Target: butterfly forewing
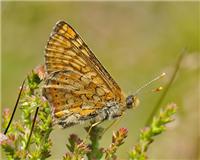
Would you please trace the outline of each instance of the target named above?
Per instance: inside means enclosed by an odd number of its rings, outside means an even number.
[[[46,82],[43,90],[43,94],[48,100],[54,109],[54,113],[57,118],[65,118],[69,115],[78,114],[78,115],[87,117],[88,116],[95,115],[97,111],[105,107],[107,102],[114,101],[118,103],[124,103],[124,97],[122,93],[120,88],[105,69],[100,63],[92,52],[73,28],[69,25],[63,21],[59,21],[56,25],[50,37],[46,47],[45,54],[45,63],[47,74]]]

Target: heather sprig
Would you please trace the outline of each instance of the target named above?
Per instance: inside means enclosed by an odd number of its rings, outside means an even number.
[[[103,128],[99,126],[92,127],[89,134],[89,140],[91,141],[86,143],[87,139],[83,140],[81,140],[78,136],[74,134],[70,135],[69,140],[68,138],[69,144],[66,145],[69,151],[70,152],[66,152],[65,157],[64,155],[63,160],[77,160],[81,159],[86,160],[84,159],[93,160],[105,159],[107,160],[111,159],[115,159],[117,158],[116,154],[115,154],[118,148],[123,144],[125,139],[127,136],[128,130],[125,128],[121,128],[115,132],[113,132],[112,138],[112,142],[108,148],[104,148],[100,147],[100,143],[99,145],[102,136],[104,132],[104,130]],[[89,128],[90,129],[90,125],[89,127],[87,127],[84,129],[88,132]]]
[[[91,151],[87,153],[87,156],[89,160],[97,159],[101,159],[103,155],[103,149],[104,148],[100,147],[100,141],[102,137],[104,130],[105,129],[99,126],[96,126],[92,127],[91,131],[88,130],[90,130],[90,126],[85,128],[86,132],[89,134],[90,144],[89,142],[89,147]]]
[[[51,111],[47,101],[45,101],[39,93],[39,86],[42,80],[34,70],[27,78],[27,82],[22,92],[20,99],[19,106],[21,118],[16,121],[13,121],[6,135],[1,134],[1,137],[7,137],[1,141],[1,145],[4,150],[6,154],[8,159],[47,159],[50,155],[50,149],[52,145],[51,140],[48,138],[52,130],[52,126]],[[5,129],[10,119],[10,109],[5,109],[3,113],[3,121],[2,128]],[[37,107],[39,107],[39,111],[36,120],[32,135],[30,138],[30,144],[29,141],[30,131],[33,124],[33,118]]]
[[[118,131],[114,132],[113,131],[112,142],[109,148],[105,150],[105,159],[112,159],[110,158],[115,159],[116,157],[116,155],[115,154],[118,148],[123,144],[126,137],[127,137],[128,131],[126,128],[120,128]]]
[[[90,149],[88,145],[75,134],[71,134],[68,139],[69,143],[69,144],[66,145],[69,151],[70,152],[67,152],[63,158],[63,160],[75,160],[84,159],[84,158],[89,151],[90,153]]]
[[[167,104],[166,108],[162,109],[158,115],[153,117],[153,120],[149,127],[146,127],[141,130],[139,139],[139,143],[135,145],[129,155],[130,159],[133,160],[143,160],[147,159],[147,150],[150,144],[154,141],[154,137],[157,135],[161,134],[162,132],[166,130],[166,124],[167,124],[174,120],[173,117],[173,116],[176,112],[177,108],[175,104],[173,103],[168,105]]]

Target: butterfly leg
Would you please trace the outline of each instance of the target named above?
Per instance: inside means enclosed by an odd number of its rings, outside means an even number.
[[[88,130],[87,135],[85,139],[87,140],[89,137],[90,133],[92,129],[93,128],[102,122],[103,121],[100,121],[93,123]]]
[[[86,137],[82,142],[83,143],[78,144],[81,145],[86,142],[90,135],[90,133],[92,129],[93,128],[102,122],[103,121],[99,121],[97,122],[96,122],[92,124],[91,125],[89,128],[87,132],[87,136]]]
[[[110,125],[105,128],[102,134],[102,137],[105,133],[106,132],[114,125],[117,125],[121,120],[123,117],[123,113],[119,118],[114,120]]]
[[[23,90],[24,84],[26,79],[24,79],[24,82],[23,80],[22,85],[19,93],[18,96],[15,106],[10,119],[8,124],[4,132],[5,136],[10,126],[12,121],[17,108],[20,98],[21,94]]]

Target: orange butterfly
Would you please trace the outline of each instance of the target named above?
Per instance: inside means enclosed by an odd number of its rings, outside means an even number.
[[[62,127],[67,127],[87,121],[98,122],[108,119],[112,119],[121,116],[127,108],[135,107],[138,101],[136,97],[132,95],[125,97],[118,85],[98,60],[79,35],[70,25],[63,21],[59,21],[54,28],[48,41],[45,51],[45,65],[47,74],[43,88],[43,96],[45,96],[53,110],[53,116],[56,123],[62,125]]]

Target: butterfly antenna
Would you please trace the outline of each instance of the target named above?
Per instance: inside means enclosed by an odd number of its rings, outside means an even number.
[[[142,86],[143,87],[138,88],[134,94],[132,95],[138,95],[139,92],[144,88],[148,86],[154,82],[160,79],[166,75],[166,73],[162,73],[162,74],[156,77]]]
[[[8,124],[4,132],[5,136],[10,126],[13,119],[15,113],[20,99],[21,93],[22,93],[25,82],[26,79],[25,78],[23,82],[19,93],[18,96],[15,106],[10,119]]]
[[[28,139],[25,149],[27,149],[29,145],[30,141],[33,131],[36,120],[39,108],[39,105],[36,109],[36,110],[33,121],[32,125]]]

